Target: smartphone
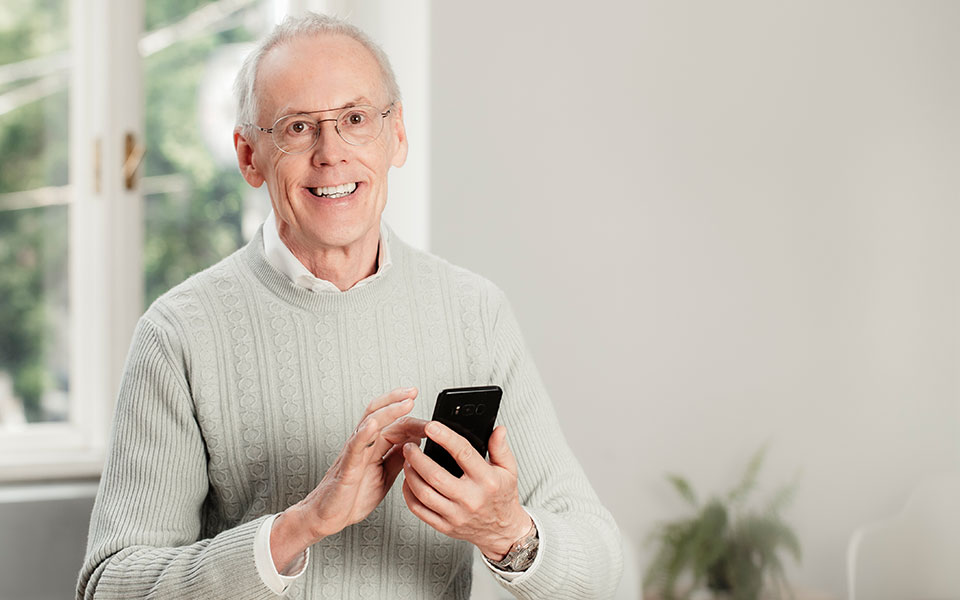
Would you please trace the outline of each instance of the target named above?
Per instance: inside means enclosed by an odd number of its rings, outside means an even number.
[[[439,393],[432,419],[442,423],[468,440],[482,457],[487,458],[487,443],[493,431],[502,395],[502,388],[495,386],[467,387],[445,389]],[[443,447],[428,438],[424,448],[424,453],[456,477],[462,476],[463,471],[455,460]]]

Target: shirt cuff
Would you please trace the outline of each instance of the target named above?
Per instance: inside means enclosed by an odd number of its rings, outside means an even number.
[[[276,594],[281,595],[285,594],[290,584],[303,574],[309,561],[309,547],[299,557],[286,568],[283,574],[279,573],[274,563],[270,546],[270,537],[273,525],[278,513],[265,519],[258,529],[254,541],[254,555],[258,574],[265,585]]]
[[[539,539],[537,553],[532,564],[525,571],[505,571],[498,568],[491,563],[486,557],[481,554],[484,563],[491,572],[498,578],[507,582],[511,582],[517,579],[534,573],[541,562],[544,551],[544,533],[540,523],[537,519],[524,508],[525,512],[530,516],[537,530]]]

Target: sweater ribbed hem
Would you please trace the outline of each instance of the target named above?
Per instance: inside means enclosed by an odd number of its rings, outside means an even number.
[[[213,538],[180,548],[157,548],[138,546],[127,547],[109,559],[95,586],[97,598],[124,600],[135,598],[230,598],[236,600],[264,600],[278,597],[265,586],[257,571],[254,560],[253,545],[256,532],[265,516],[222,532]],[[92,593],[94,585],[86,589]]]

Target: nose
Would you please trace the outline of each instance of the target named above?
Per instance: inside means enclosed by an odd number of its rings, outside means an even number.
[[[340,136],[336,129],[336,119],[323,119],[318,122],[318,138],[312,152],[312,160],[315,166],[327,166],[337,164],[342,162],[346,162],[346,144]]]

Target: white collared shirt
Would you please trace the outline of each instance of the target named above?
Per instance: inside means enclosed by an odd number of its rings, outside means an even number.
[[[317,293],[340,293],[339,288],[331,282],[314,276],[299,260],[281,239],[278,231],[275,213],[271,210],[263,226],[263,241],[265,254],[269,263],[286,276],[296,285]],[[351,289],[359,288],[375,280],[392,265],[391,256],[389,249],[389,230],[381,220],[377,271],[372,275],[356,283]]]

